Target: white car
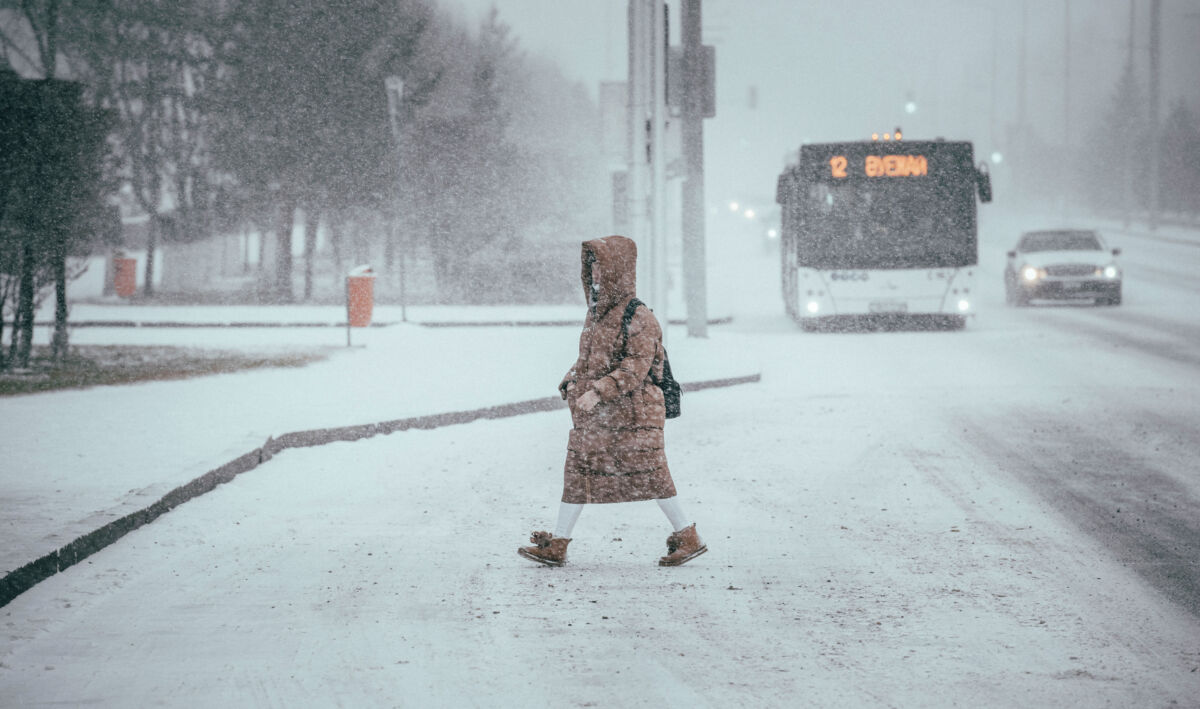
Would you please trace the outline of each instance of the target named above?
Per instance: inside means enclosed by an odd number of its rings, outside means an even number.
[[[1023,233],[1014,250],[1009,251],[1004,277],[1007,303],[1014,306],[1028,305],[1032,299],[1069,300],[1090,299],[1096,304],[1119,305],[1122,299],[1122,271],[1116,259],[1121,249],[1108,247],[1097,232],[1090,230],[1043,230]]]

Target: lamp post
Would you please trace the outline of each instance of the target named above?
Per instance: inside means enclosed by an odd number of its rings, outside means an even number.
[[[385,90],[387,95],[389,119],[397,164],[397,200],[401,194],[400,183],[401,152],[402,148],[400,119],[399,115],[403,93],[404,82],[399,76],[386,76],[385,81]],[[406,275],[405,270],[407,249],[401,244],[398,269],[400,284],[400,297],[402,321],[407,322],[406,309]],[[400,228],[397,221],[396,229],[397,233],[393,237],[399,239]]]

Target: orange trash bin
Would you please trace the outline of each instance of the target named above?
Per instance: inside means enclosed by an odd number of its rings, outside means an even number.
[[[373,307],[373,290],[375,275],[369,266],[359,266],[351,271],[347,278],[347,297],[348,321],[350,327],[367,327],[371,323]]]
[[[136,259],[124,257],[113,257],[114,288],[115,292],[119,297],[132,297],[136,292],[136,269],[137,263]]]

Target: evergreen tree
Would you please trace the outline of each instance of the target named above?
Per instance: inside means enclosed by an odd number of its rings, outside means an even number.
[[[1162,203],[1165,209],[1194,214],[1200,210],[1200,132],[1195,117],[1181,98],[1173,106],[1166,119],[1161,139],[1161,167]]]
[[[312,214],[364,206],[378,208],[385,195],[394,195],[395,171],[383,77],[392,74],[407,75],[431,12],[422,0],[243,0],[230,13],[233,31],[221,54],[229,73],[216,96],[220,118],[219,138],[214,142],[214,158],[250,198],[246,202],[268,202],[276,215],[277,263],[272,295],[281,302],[292,300],[291,232],[293,216],[298,205]],[[418,86],[430,78],[421,75],[412,82]]]
[[[1113,170],[1095,170],[1092,161],[1084,161],[1083,181],[1097,208],[1103,211],[1118,208],[1128,215],[1139,202],[1145,203],[1147,191],[1145,186],[1148,175],[1147,161],[1137,157],[1146,153],[1147,130],[1142,89],[1134,74],[1132,63],[1128,63],[1116,82],[1107,107],[1101,114],[1101,121],[1093,127],[1091,145],[1107,145],[1107,150],[1115,157]]]

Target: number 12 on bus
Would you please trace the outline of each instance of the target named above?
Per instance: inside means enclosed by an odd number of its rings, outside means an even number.
[[[787,313],[807,330],[830,320],[849,317],[924,316],[958,329],[973,314],[974,272],[978,260],[976,200],[991,201],[990,179],[984,165],[974,166],[972,143],[940,141],[863,142],[802,145],[798,161],[779,175],[776,200],[781,206],[781,271],[783,296]]]

